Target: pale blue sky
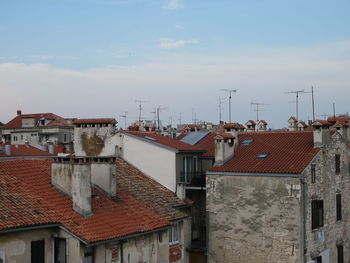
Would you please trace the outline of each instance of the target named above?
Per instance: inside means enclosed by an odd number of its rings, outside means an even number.
[[[249,102],[257,101],[271,104],[261,116],[277,128],[283,126],[290,115],[294,114],[294,105],[287,103],[294,98],[284,93],[290,90],[308,89],[313,84],[316,88],[318,113],[331,113],[331,103],[336,102],[339,113],[350,111],[346,100],[350,93],[350,0],[233,0],[229,1],[165,0],[30,0],[0,0],[0,88],[3,104],[0,111],[0,121],[8,121],[19,107],[25,112],[55,112],[66,117],[110,116],[118,118],[124,109],[129,112],[129,121],[137,116],[135,99],[146,99],[151,102],[145,104],[145,117],[151,119],[151,112],[156,105],[169,106],[163,113],[165,124],[171,116],[175,121],[181,111],[186,122],[191,120],[193,107],[201,120],[214,121],[218,120],[217,98],[225,95],[220,88],[234,88],[238,89],[233,108],[235,120],[243,122],[255,116]],[[301,101],[301,118],[306,119],[311,115],[305,94],[305,101]],[[46,102],[50,96],[55,95],[51,104]]]

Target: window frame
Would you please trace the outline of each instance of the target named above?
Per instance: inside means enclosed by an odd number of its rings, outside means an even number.
[[[174,223],[173,224],[169,230],[169,244],[171,245],[175,244],[180,243],[181,238],[181,234],[180,223],[178,222]]]
[[[316,164],[311,164],[311,182],[312,184],[316,183]]]
[[[336,196],[336,220],[339,221],[342,219],[342,198],[340,193],[337,193]]]
[[[344,263],[344,254],[343,245],[337,245],[337,263]]]
[[[54,237],[54,263],[67,263],[67,242],[65,238]],[[58,258],[61,249],[64,249],[64,261],[61,261],[60,258]]]
[[[323,200],[316,200],[316,199],[311,201],[311,229],[314,230],[324,226],[324,211]]]

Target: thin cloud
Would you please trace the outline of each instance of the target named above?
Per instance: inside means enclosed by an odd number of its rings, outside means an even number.
[[[167,49],[176,48],[182,47],[189,44],[194,44],[199,42],[199,41],[194,39],[190,40],[173,40],[169,38],[160,38],[159,40],[159,44],[158,46],[163,49]]]
[[[60,56],[44,55],[32,55],[27,57],[30,57],[28,58],[35,59],[45,60],[54,59],[76,59],[76,57],[74,56]]]
[[[180,0],[166,0],[165,4],[163,6],[164,9],[174,10],[177,9],[182,8],[184,7],[182,3],[181,4]]]

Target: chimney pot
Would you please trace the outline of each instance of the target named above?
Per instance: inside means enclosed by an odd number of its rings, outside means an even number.
[[[21,116],[22,112],[21,110],[17,110],[17,116]]]

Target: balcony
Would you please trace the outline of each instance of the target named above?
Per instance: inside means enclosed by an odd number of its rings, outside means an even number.
[[[180,176],[180,183],[189,184],[187,185],[203,187],[205,186],[205,173],[201,171],[195,172],[193,172],[181,171]]]

